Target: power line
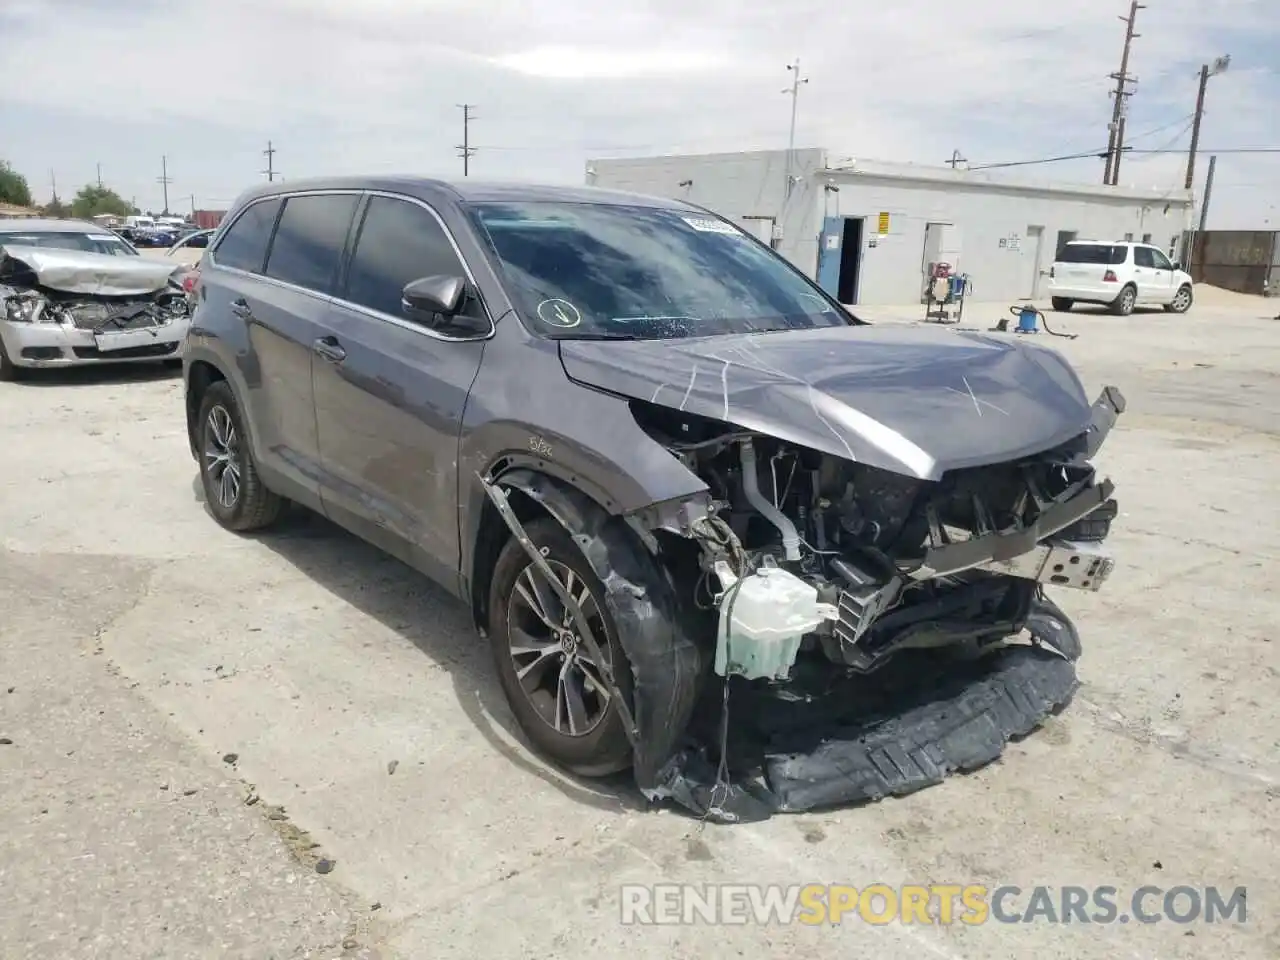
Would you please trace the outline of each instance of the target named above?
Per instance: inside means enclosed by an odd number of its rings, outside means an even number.
[[[469,173],[469,160],[476,152],[477,148],[471,146],[469,136],[470,121],[476,118],[472,112],[474,105],[465,103],[457,105],[463,111],[463,143],[457,146],[459,154],[463,161],[463,176],[467,177]]]
[[[1126,24],[1126,33],[1119,70],[1110,76],[1116,80],[1116,87],[1113,93],[1114,102],[1112,119],[1109,128],[1109,141],[1107,149],[1103,184],[1115,185],[1117,181],[1120,155],[1123,150],[1124,128],[1127,109],[1127,98],[1133,94],[1125,89],[1130,80],[1136,85],[1136,78],[1132,78],[1128,72],[1128,66],[1132,41],[1139,36],[1134,31],[1138,10],[1146,8],[1136,0],[1132,0],[1128,17],[1120,17]]]
[[[1106,158],[1107,152],[1103,151],[1087,151],[1040,159],[1001,162],[984,164],[970,167],[972,171],[1036,165],[1089,158]],[[1275,147],[1247,147],[1206,150],[1204,152],[1229,155],[1268,154],[1280,154],[1280,146]],[[1123,146],[1125,154],[1152,155],[1182,153],[1182,149],[1170,148],[1146,149]]]
[[[162,174],[156,181],[162,185],[163,191],[163,215],[169,215],[169,208],[168,187],[174,181],[167,175],[167,156],[162,156]]]
[[[1194,179],[1195,162],[1198,146],[1208,79],[1228,70],[1231,56],[1227,55],[1218,58],[1211,64],[1203,65],[1200,72],[1199,84],[1186,172],[1185,187],[1191,190]]]
[[[269,182],[273,182],[276,177],[276,171],[274,165],[274,156],[277,151],[274,147],[272,141],[269,140],[263,154],[267,159],[267,169],[263,172],[267,177]]]

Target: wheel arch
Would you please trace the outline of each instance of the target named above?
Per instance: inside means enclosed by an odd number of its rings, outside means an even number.
[[[613,502],[596,493],[588,492],[580,478],[555,475],[562,472],[553,464],[525,462],[524,458],[509,457],[498,462],[488,481],[503,489],[520,523],[546,516],[555,520],[572,536],[579,535],[586,521],[585,512],[599,511],[602,515],[613,515]],[[511,536],[510,529],[488,497],[481,493],[474,535],[468,538],[470,549],[465,589],[476,628],[483,631],[487,630],[489,581],[501,551]]]

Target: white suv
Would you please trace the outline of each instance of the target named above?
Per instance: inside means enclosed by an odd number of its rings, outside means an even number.
[[[1191,276],[1170,260],[1160,249],[1145,243],[1123,242],[1071,241],[1063,246],[1050,271],[1050,293],[1054,310],[1067,311],[1077,302],[1109,305],[1114,314],[1129,315],[1137,305],[1159,305],[1169,312],[1184,314],[1193,303],[1193,284]]]

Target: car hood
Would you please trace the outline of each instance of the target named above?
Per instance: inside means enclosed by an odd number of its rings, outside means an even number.
[[[608,392],[715,419],[833,455],[923,479],[935,480],[948,470],[1009,460],[1057,446],[1086,430],[1092,412],[1077,374],[1057,351],[981,334],[927,327],[890,325],[848,327],[683,339],[620,341],[560,339],[561,362],[571,380]]]
[[[0,284],[19,286],[35,284],[52,290],[75,294],[106,296],[141,296],[157,292],[166,286],[176,267],[174,263],[147,259],[140,256],[120,256],[54,248],[9,244],[0,246]]]

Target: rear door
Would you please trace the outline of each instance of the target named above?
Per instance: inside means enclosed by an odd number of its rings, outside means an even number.
[[[453,587],[459,560],[457,455],[464,406],[480,365],[487,332],[432,329],[407,319],[401,309],[402,290],[408,282],[432,275],[471,276],[441,219],[424,202],[376,193],[369,197],[357,228],[339,301],[330,317],[326,348],[312,358],[316,417],[326,480],[322,495],[326,512],[336,521]],[[483,305],[472,299],[469,311],[484,320]],[[486,319],[481,331],[493,329]]]
[[[286,198],[265,263],[262,279],[256,282],[253,297],[246,297],[251,317],[248,327],[251,356],[256,367],[258,394],[253,401],[260,436],[288,477],[318,495],[322,468],[316,428],[311,360],[315,342],[325,335],[345,243],[360,195],[356,192],[293,195]]]

